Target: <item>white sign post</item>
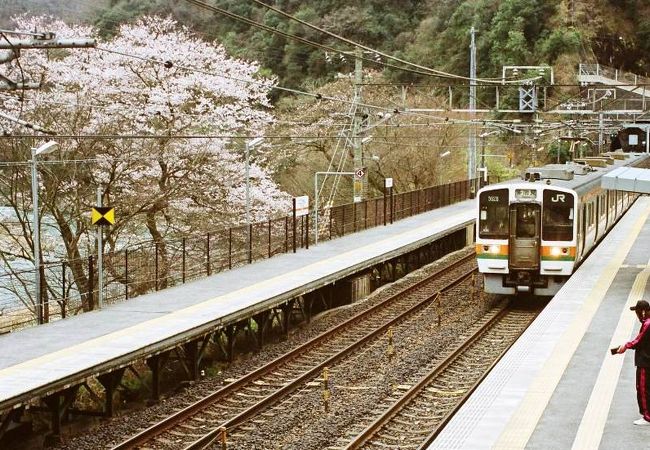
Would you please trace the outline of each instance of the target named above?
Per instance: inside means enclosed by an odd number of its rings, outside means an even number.
[[[353,179],[354,187],[354,191],[353,202],[358,203],[362,201],[363,197],[363,179],[366,173],[365,168],[359,168],[354,170],[354,181]]]
[[[392,225],[393,221],[393,201],[392,203],[393,195],[392,191],[393,185],[393,178],[388,177],[384,179],[384,203],[383,201],[384,209],[384,226],[386,226],[387,200],[389,200],[390,206],[390,218],[391,216],[390,222]]]
[[[299,217],[309,214],[309,196],[301,196],[295,198],[296,202],[296,216]]]

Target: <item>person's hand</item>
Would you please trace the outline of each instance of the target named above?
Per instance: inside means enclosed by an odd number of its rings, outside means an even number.
[[[618,349],[617,353],[620,354],[624,353],[626,350],[626,348],[624,344],[622,345],[618,348]]]

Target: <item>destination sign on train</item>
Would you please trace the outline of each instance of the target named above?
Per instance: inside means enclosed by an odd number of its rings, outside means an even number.
[[[519,200],[535,200],[537,195],[536,190],[532,189],[516,189],[515,192],[515,198]]]

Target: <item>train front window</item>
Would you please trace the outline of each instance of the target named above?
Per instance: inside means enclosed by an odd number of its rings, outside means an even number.
[[[516,219],[517,220],[516,227],[516,237],[526,239],[535,238],[537,235],[537,225],[539,220],[538,215],[539,209],[537,205],[529,204],[519,204],[516,210],[517,214]]]
[[[573,237],[574,203],[574,196],[570,193],[552,190],[545,190],[543,196],[543,210],[542,233],[542,239],[548,241],[571,241]]]
[[[489,239],[508,239],[508,189],[499,189],[480,193],[479,201],[480,210],[479,225],[479,237]]]

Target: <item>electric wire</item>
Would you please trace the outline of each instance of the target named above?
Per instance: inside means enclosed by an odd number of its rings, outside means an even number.
[[[211,72],[200,68],[183,65],[179,65],[172,62],[176,68],[202,74],[233,80],[247,84],[263,86],[269,89],[275,89],[284,91],[299,95],[311,97],[316,99],[353,105],[354,101],[346,99],[329,96],[318,93],[313,93],[269,83],[263,83],[253,80],[249,80],[218,73]],[[395,108],[390,108],[367,103],[358,103],[359,106],[374,110],[395,113],[401,113],[420,117],[445,119],[443,117],[421,113],[400,110]],[[102,51],[161,65],[169,64],[171,61],[145,57],[108,48],[101,46],[97,46],[96,49]]]
[[[480,81],[486,83],[513,83],[518,84],[540,78],[514,80],[512,81],[505,81],[500,78],[489,79],[481,78],[472,78],[454,74],[431,68],[407,61],[361,44],[336,34],[298,18],[275,7],[267,4],[259,0],[250,0],[255,3],[279,14],[286,18],[297,22],[307,27],[353,46],[401,63],[423,70],[428,71],[443,78],[447,78],[460,79],[472,81]],[[185,0],[194,4],[202,4],[210,6],[199,0]]]
[[[197,0],[186,0],[187,2],[199,7],[224,15],[252,26],[302,43],[319,49],[348,56],[346,52],[329,46],[312,41],[302,37],[279,30],[231,12],[222,8]],[[437,77],[442,78],[448,78],[438,74],[405,68],[388,63],[375,60],[361,56],[356,57],[368,63],[380,65],[403,71],[420,75]]]

